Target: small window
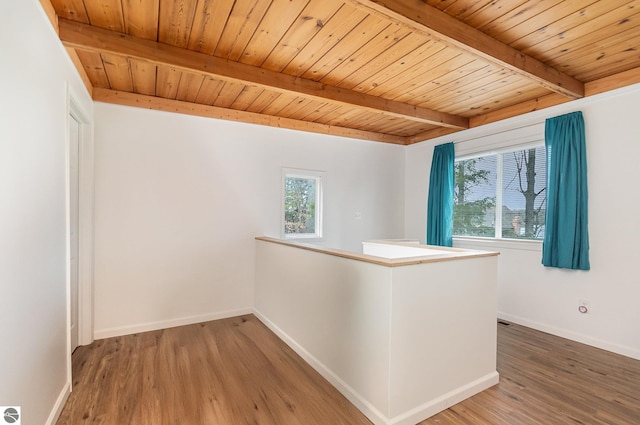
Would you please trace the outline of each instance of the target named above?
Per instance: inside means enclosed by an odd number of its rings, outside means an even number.
[[[531,148],[488,155],[455,161],[454,231],[454,236],[471,236],[500,238],[541,240],[544,236],[544,226],[546,203],[546,156],[544,146],[536,146]]]
[[[312,171],[288,169],[283,169],[283,233],[285,238],[322,238],[322,181],[324,173]]]

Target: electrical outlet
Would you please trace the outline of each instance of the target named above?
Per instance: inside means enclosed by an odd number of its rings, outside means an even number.
[[[589,312],[590,306],[590,301],[585,299],[579,299],[578,302],[578,311],[583,314],[587,314]]]

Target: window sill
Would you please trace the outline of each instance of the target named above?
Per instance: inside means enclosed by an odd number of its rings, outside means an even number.
[[[309,242],[321,242],[325,239],[321,236],[315,235],[295,235],[295,236],[288,234],[284,235],[283,235],[282,239],[287,241],[296,242],[308,243]]]
[[[453,246],[462,248],[494,250],[507,249],[541,252],[542,250],[542,241],[536,240],[499,239],[493,238],[469,237],[453,237]]]

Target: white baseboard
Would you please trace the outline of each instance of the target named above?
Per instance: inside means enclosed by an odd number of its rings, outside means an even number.
[[[48,425],[55,425],[60,415],[71,392],[71,382],[67,381],[59,395],[55,403],[45,424]]]
[[[498,312],[498,318],[537,330],[574,341],[635,359],[640,361],[640,350],[591,337],[587,335],[542,323],[534,321],[521,317],[502,312]]]
[[[203,322],[228,318],[253,313],[253,308],[242,308],[244,309],[231,310],[179,318],[153,322],[109,328],[94,331],[94,339],[101,339],[138,333],[157,330]]]
[[[499,383],[499,376],[498,372],[493,372],[475,381],[453,390],[439,397],[391,419],[388,423],[391,425],[414,425],[464,400]]]
[[[299,355],[314,369],[329,382],[354,405],[370,420],[376,425],[389,425],[388,418],[379,411],[336,375],[332,371],[300,345],[281,329],[256,309],[254,309],[253,314]]]
[[[253,314],[270,329],[322,376],[328,381],[369,419],[376,425],[414,425],[498,383],[500,378],[496,371],[475,381],[453,390],[439,397],[409,411],[390,419],[384,415],[316,358],[300,345],[281,329],[255,308]]]

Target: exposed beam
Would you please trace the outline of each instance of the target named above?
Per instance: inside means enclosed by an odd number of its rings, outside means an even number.
[[[515,73],[535,81],[542,86],[557,93],[573,98],[582,98],[585,93],[585,88],[583,83],[555,69],[532,57],[527,55],[462,22],[432,6],[427,5],[421,0],[349,0],[354,4],[371,12],[391,18],[405,25],[413,30],[428,34],[448,44],[475,55],[495,64],[508,69]]]
[[[325,102],[358,107],[390,116],[446,127],[461,129],[468,128],[468,118],[453,115],[336,87],[314,81],[280,73],[236,62],[229,61],[209,55],[123,34],[84,24],[59,18],[60,37],[65,46],[91,52],[116,54],[158,65],[171,67],[182,71],[208,75],[214,78],[258,86],[283,93],[301,94]]]
[[[95,101],[176,113],[248,123],[337,136],[403,145],[405,141],[404,137],[366,131],[297,120],[254,113],[169,99],[99,88],[94,88],[92,97]]]

